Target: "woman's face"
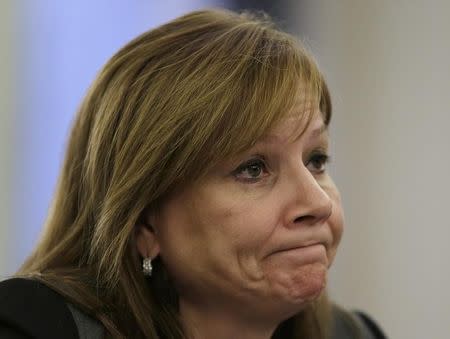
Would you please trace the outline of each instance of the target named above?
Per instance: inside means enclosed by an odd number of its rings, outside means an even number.
[[[210,172],[202,182],[186,189],[170,198],[162,207],[158,215],[149,216],[155,230],[161,258],[174,281],[182,303],[213,308],[232,309],[236,312],[259,312],[270,317],[281,314],[288,316],[297,312],[309,302],[317,298],[326,285],[327,271],[334,259],[343,229],[343,216],[339,193],[325,168],[328,151],[328,134],[321,115],[317,110],[312,121],[300,138],[292,138],[292,134],[298,133],[299,117],[289,118],[277,127],[254,147],[235,159],[225,161]]]

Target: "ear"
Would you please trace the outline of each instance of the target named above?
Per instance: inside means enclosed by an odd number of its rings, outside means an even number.
[[[156,232],[154,228],[147,220],[153,220],[144,215],[143,219],[138,221],[135,232],[137,249],[140,255],[144,258],[154,258],[159,255],[160,249],[159,243]]]

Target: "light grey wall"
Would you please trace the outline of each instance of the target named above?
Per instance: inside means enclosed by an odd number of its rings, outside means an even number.
[[[330,288],[332,296],[341,304],[366,310],[382,324],[391,338],[426,339],[448,338],[450,331],[450,216],[450,94],[450,1],[425,1],[387,0],[369,1],[347,0],[336,1],[308,0],[302,2],[292,1],[291,17],[304,17],[305,21],[296,23],[318,58],[327,76],[334,100],[335,114],[333,119],[332,134],[334,142],[333,173],[342,194],[346,211],[346,232],[331,278]]]
[[[13,152],[11,148],[11,141],[13,137],[14,101],[13,97],[14,93],[14,83],[15,78],[13,66],[14,55],[13,54],[13,45],[14,41],[13,36],[13,12],[12,1],[0,1],[0,250],[0,277],[10,271],[8,251],[10,249],[8,240],[10,235],[10,228],[12,216],[12,198],[11,200],[12,190],[11,177],[13,170]]]

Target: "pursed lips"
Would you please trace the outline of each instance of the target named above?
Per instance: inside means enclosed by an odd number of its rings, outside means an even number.
[[[292,244],[287,244],[279,247],[269,253],[266,257],[277,253],[304,248],[311,246],[318,245],[323,245],[326,251],[328,251],[328,247],[326,241],[312,240],[307,242]]]
[[[298,249],[316,245],[322,245],[326,248],[325,242],[313,241],[311,242],[310,242],[300,245],[289,246],[283,247],[273,252],[274,253],[286,251]]]

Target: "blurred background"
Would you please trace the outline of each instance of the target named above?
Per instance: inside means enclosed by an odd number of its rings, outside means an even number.
[[[271,14],[280,26],[303,39],[315,55],[330,85],[334,106],[332,129],[332,173],[342,193],[346,214],[346,231],[330,280],[330,293],[337,302],[348,307],[365,310],[379,322],[391,338],[449,338],[450,328],[450,150],[450,19],[450,2],[443,0],[386,0],[368,1],[346,0],[335,1],[315,0],[282,1],[134,0],[61,1],[53,0],[0,0],[0,279],[12,274],[35,245],[45,218],[62,160],[70,123],[87,88],[100,68],[115,51],[136,35],[190,10],[211,7],[262,9]]]

